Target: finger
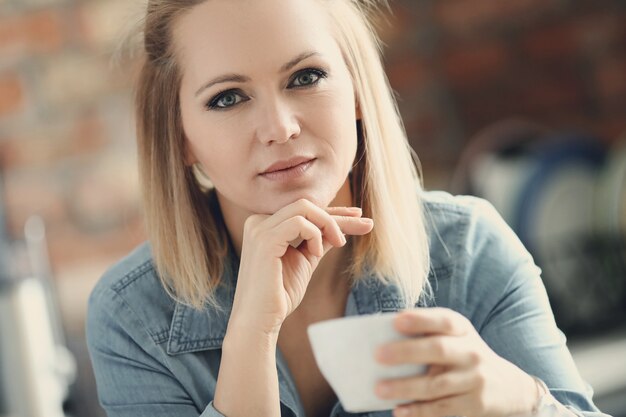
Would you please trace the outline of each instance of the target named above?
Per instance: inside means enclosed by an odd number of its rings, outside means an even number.
[[[352,232],[348,234],[363,234],[367,233],[372,229],[367,226],[371,223],[367,219],[363,222],[359,222],[360,217],[362,214],[362,209],[358,207],[326,207],[324,210],[334,218],[344,235],[348,232]],[[326,239],[324,239],[324,255],[334,246]],[[294,242],[289,243],[296,249],[302,241],[302,239]]]
[[[471,415],[481,415],[477,407],[470,405],[475,403],[470,394],[463,394],[439,399],[432,401],[416,402],[396,407],[393,412],[393,417],[431,417]]]
[[[341,216],[333,216],[340,229],[343,234],[352,235],[364,235],[370,232],[374,228],[374,223],[372,219],[368,218],[359,217]]]
[[[270,245],[271,255],[278,257],[282,257],[285,253],[291,242],[297,239],[307,242],[307,248],[310,253],[321,258],[324,253],[321,230],[311,222],[302,216],[295,216],[285,220],[272,230],[274,244]]]
[[[428,375],[393,379],[380,381],[376,386],[375,392],[380,398],[387,399],[403,399],[415,401],[431,401],[455,395],[459,395],[471,391],[475,384],[475,374],[465,371],[460,372],[447,372],[432,376]]]
[[[379,347],[376,351],[375,358],[381,363],[387,365],[394,365],[407,363],[414,364],[422,364],[426,365],[433,364],[464,367],[475,363],[475,356],[474,351],[470,350],[465,346],[459,343],[459,338],[455,336],[424,336],[388,343]]]
[[[306,199],[301,199],[282,208],[267,219],[264,225],[268,230],[276,227],[286,220],[295,216],[301,216],[308,220],[319,228],[323,236],[335,246],[343,246],[345,243],[344,235],[336,221],[331,215],[321,208]]]
[[[369,233],[373,228],[373,221],[369,218],[362,218],[362,209],[358,207],[327,207],[325,210],[333,216],[344,234],[355,235],[363,235]]]
[[[332,215],[340,215],[355,216],[359,217],[362,216],[362,209],[359,207],[327,207],[326,206],[325,211]]]
[[[437,334],[443,334],[460,336],[466,334],[472,326],[470,322],[462,315],[448,308],[416,308],[399,312],[394,321],[394,328],[403,334],[410,335]]]
[[[305,256],[311,266],[313,270],[317,267],[321,258],[327,253],[325,247],[326,243],[324,243],[323,248],[323,255],[319,257],[319,253],[315,249],[311,249],[316,246],[312,242],[314,241],[305,241],[297,247],[295,249]]]

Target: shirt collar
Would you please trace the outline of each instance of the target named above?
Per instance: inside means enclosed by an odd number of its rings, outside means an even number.
[[[174,355],[221,348],[232,309],[238,266],[239,260],[231,254],[225,266],[221,282],[216,291],[216,297],[224,311],[220,311],[208,304],[202,311],[181,303],[176,304],[170,326],[169,338],[167,344],[167,354]],[[354,284],[349,294],[345,311],[345,316],[369,314],[398,311],[404,307],[404,302],[399,289],[393,284],[385,284],[373,276],[365,276]]]

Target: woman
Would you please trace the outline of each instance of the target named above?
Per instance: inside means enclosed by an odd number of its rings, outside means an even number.
[[[414,362],[430,364],[428,375],[379,383],[372,395],[413,400],[392,412],[396,416],[499,416],[531,414],[557,408],[559,415],[599,415],[554,322],[538,272],[530,256],[489,204],[477,199],[423,191],[381,62],[370,23],[375,1],[334,0],[150,0],[143,29],[145,57],[136,92],[140,167],[150,245],[143,245],[107,272],[90,296],[87,335],[101,402],[109,416],[342,416],[347,414],[316,367],[305,332],[310,323],[348,315],[403,310],[395,324],[401,333],[428,335],[380,348],[376,360],[389,364]],[[360,415],[391,416],[392,411]]]

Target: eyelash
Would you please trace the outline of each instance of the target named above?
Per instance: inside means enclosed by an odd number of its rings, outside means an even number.
[[[248,99],[244,97],[240,89],[230,89],[221,92],[209,100],[205,107],[209,110],[226,110],[231,108],[242,102],[248,101]],[[299,71],[294,74],[291,79],[289,85],[292,85],[301,75],[308,74],[312,74],[318,78],[309,84],[291,87],[294,88],[310,88],[318,84],[323,79],[327,78],[328,75],[326,71],[318,68],[306,68]],[[229,106],[218,106],[218,103],[229,94],[239,95],[242,99]]]

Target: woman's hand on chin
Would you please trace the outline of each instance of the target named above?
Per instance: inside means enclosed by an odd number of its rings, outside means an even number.
[[[363,235],[369,233],[373,227],[371,219],[363,218],[361,209],[353,207],[331,207],[323,209],[304,198],[284,207],[272,215],[253,214],[245,221],[239,273],[231,318],[235,318],[245,325],[267,333],[277,334],[283,322],[298,306],[303,298],[312,275],[322,257],[333,247],[340,247],[346,244],[345,235]]]

